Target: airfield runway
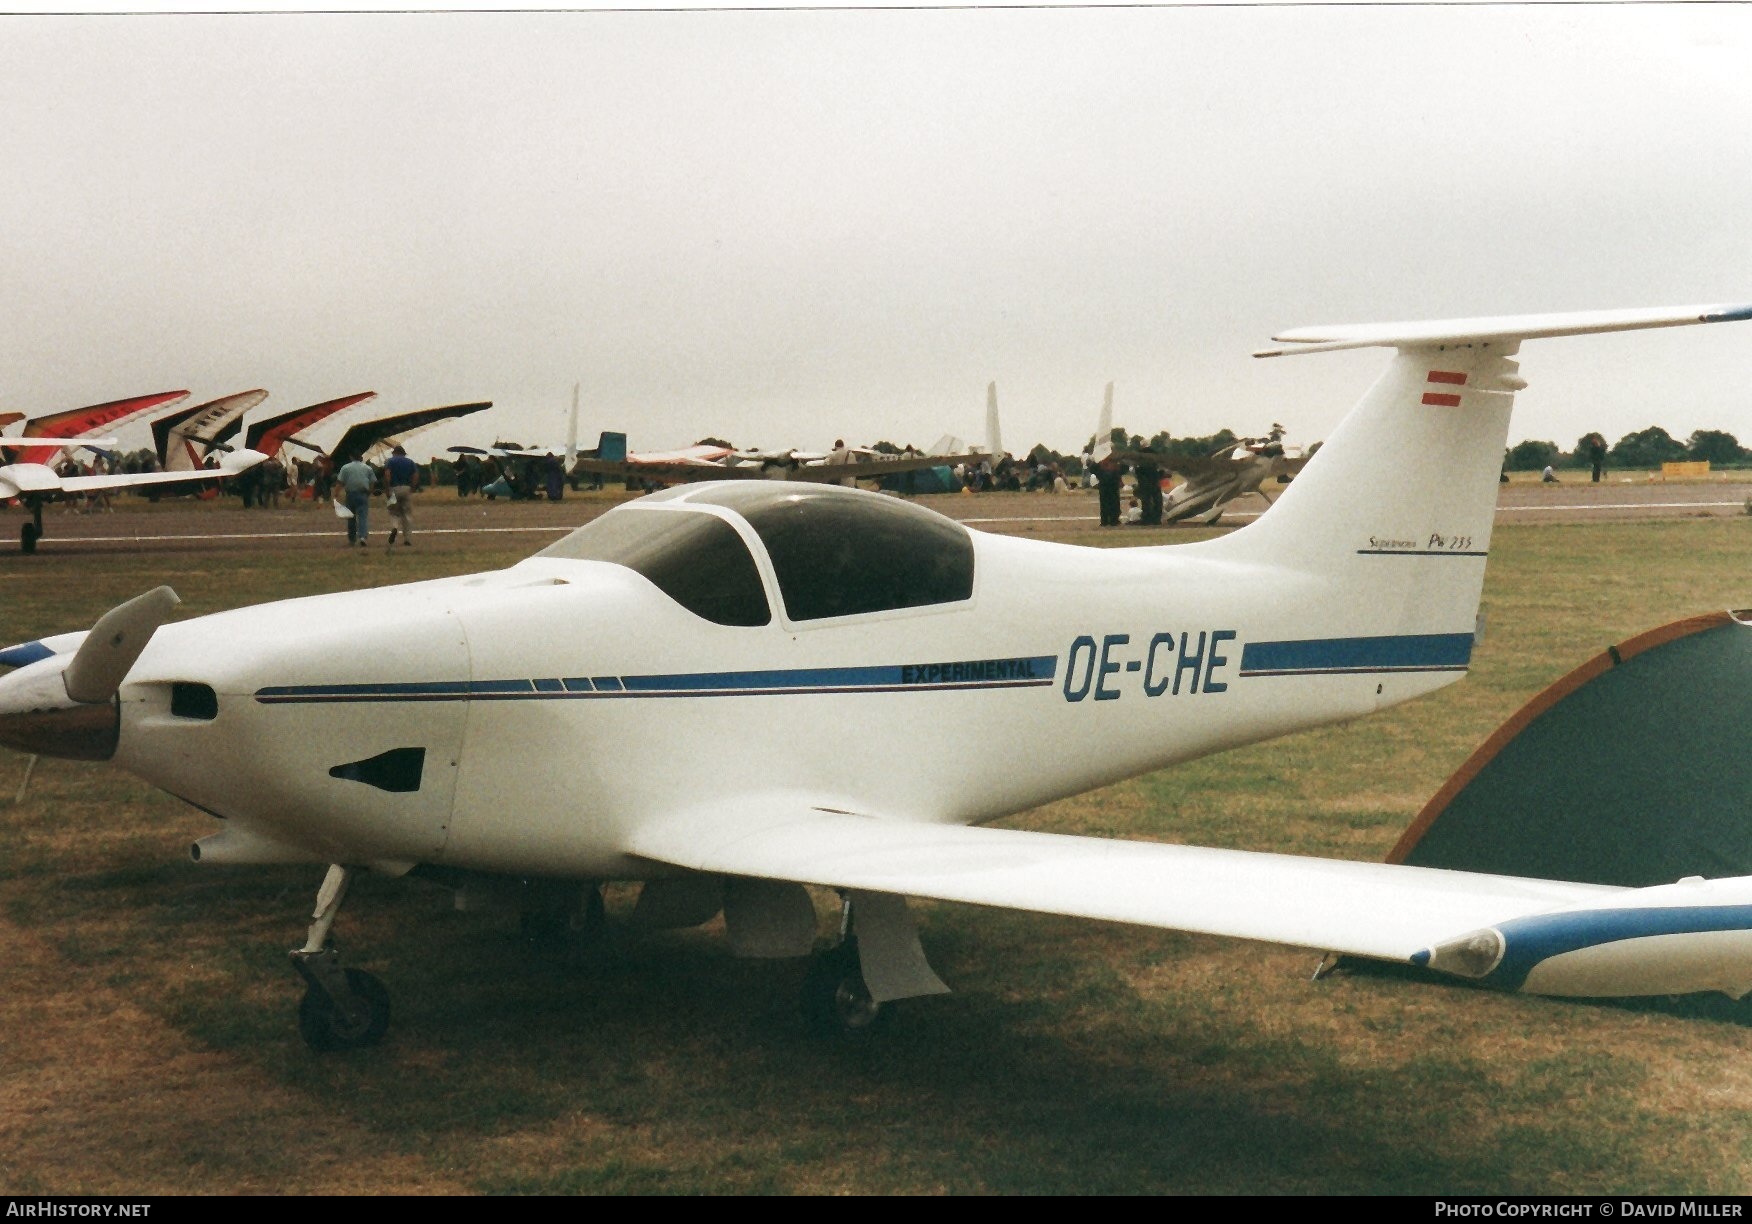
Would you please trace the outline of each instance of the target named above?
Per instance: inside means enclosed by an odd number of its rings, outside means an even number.
[[[41,552],[115,553],[143,547],[210,552],[272,548],[341,548],[345,527],[326,504],[301,503],[279,509],[245,510],[235,501],[164,500],[156,504],[120,498],[115,513],[78,513],[60,504],[47,508]],[[1498,523],[1543,523],[1742,516],[1752,512],[1752,474],[1733,473],[1731,478],[1679,483],[1617,478],[1596,485],[1583,481],[1550,484],[1516,481],[1499,487]],[[446,548],[502,550],[511,540],[526,539],[529,552],[634,495],[609,493],[573,495],[558,503],[460,500],[447,488],[420,495],[416,503],[416,538],[440,539]],[[1085,527],[1091,539],[1101,535],[1093,490],[1062,494],[929,495],[915,501],[984,530],[1011,533],[1052,532],[1055,538],[1075,540]],[[1243,525],[1266,509],[1258,497],[1247,497],[1225,514],[1222,525]],[[373,508],[374,542],[384,541],[389,522],[380,502]],[[1182,529],[1151,529],[1152,542],[1172,542]],[[8,534],[15,534],[20,515],[0,516]]]

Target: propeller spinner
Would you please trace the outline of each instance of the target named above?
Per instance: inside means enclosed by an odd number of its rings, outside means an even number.
[[[171,588],[163,585],[119,605],[100,618],[74,653],[54,655],[23,667],[0,680],[0,744],[26,752],[75,760],[107,760],[115,753],[119,734],[119,707],[115,699],[121,683],[158,628],[168,620],[180,600]]]

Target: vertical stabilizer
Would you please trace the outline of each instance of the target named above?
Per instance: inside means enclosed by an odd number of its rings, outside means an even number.
[[[1113,451],[1112,438],[1112,413],[1114,384],[1109,382],[1105,389],[1102,409],[1099,418],[1091,453],[1093,459],[1098,462]]]
[[[1752,318],[1752,307],[1664,309],[1302,329],[1276,338],[1286,345],[1258,356],[1379,346],[1397,349],[1389,368],[1338,426],[1270,510],[1255,522],[1224,538],[1187,546],[1210,557],[1303,571],[1317,580],[1318,587],[1298,610],[1312,636],[1420,635],[1470,643],[1483,580],[1514,393],[1525,386],[1514,356],[1525,339]]]
[[[575,382],[574,386],[565,449],[565,466],[569,473],[577,456],[577,443],[579,412],[580,384]]]

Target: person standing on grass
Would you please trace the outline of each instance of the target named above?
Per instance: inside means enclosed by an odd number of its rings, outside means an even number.
[[[1608,446],[1604,437],[1596,432],[1588,434],[1585,440],[1590,461],[1592,483],[1597,483],[1601,481]]]
[[[1094,469],[1097,484],[1101,526],[1118,526],[1121,521],[1120,497],[1123,466],[1111,453],[1096,463]]]
[[[341,492],[346,507],[353,516],[347,520],[349,546],[366,546],[368,539],[368,515],[371,495],[376,485],[376,472],[361,458],[354,458],[335,472],[335,480]]]
[[[388,539],[388,547],[394,547],[399,531],[404,546],[411,546],[411,503],[412,493],[419,483],[419,467],[407,454],[403,446],[397,444],[385,466],[385,481],[389,489],[388,506],[392,524]]]

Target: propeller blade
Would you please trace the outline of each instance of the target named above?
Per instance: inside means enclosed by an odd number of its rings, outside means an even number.
[[[169,586],[160,586],[114,608],[100,618],[66,667],[64,677],[66,692],[74,701],[86,704],[104,703],[114,696],[126,675],[159,627],[167,621],[180,599]]]

